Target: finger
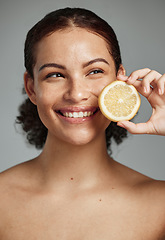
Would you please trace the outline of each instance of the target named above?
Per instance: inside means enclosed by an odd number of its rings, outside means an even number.
[[[159,95],[163,95],[165,91],[165,74],[163,74],[159,79],[157,82],[157,86]]]
[[[145,90],[142,84],[142,81],[141,80],[137,80],[133,83],[135,84],[132,84],[137,90],[140,94],[147,98],[149,97],[153,90],[151,87],[148,89],[148,92],[145,92]]]
[[[152,90],[151,86],[149,90],[147,91],[149,92],[145,92],[145,90],[142,85],[142,81],[141,80],[137,80],[132,84],[137,90],[137,91],[145,97],[149,97],[150,93],[151,94]],[[123,81],[127,83],[128,77],[129,76],[119,75],[117,76],[117,80],[119,80]]]
[[[152,70],[148,68],[143,68],[145,69],[140,69],[133,72],[132,72],[128,78],[127,83],[130,84],[134,84],[136,80],[141,79],[142,79]]]
[[[126,81],[128,80],[128,76],[119,74],[117,76],[117,80]]]
[[[150,91],[150,85],[155,88],[158,88],[157,83],[159,79],[160,79],[162,75],[156,71],[152,70],[147,74],[146,75],[143,79],[142,84],[142,85],[144,89],[144,93],[145,91],[146,93]]]
[[[117,125],[124,128],[129,132],[132,134],[154,134],[155,132],[155,131],[152,125],[148,123],[140,123],[136,124],[132,122],[128,121],[121,121],[123,122],[118,122]]]

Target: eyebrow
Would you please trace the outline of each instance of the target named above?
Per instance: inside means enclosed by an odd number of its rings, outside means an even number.
[[[55,63],[47,63],[43,65],[39,68],[39,71],[43,70],[45,68],[52,68],[52,67],[61,69],[65,70],[66,68],[62,65]],[[107,61],[103,58],[97,58],[95,59],[94,59],[84,64],[83,63],[83,68],[84,68],[94,63],[101,62],[103,62],[107,64],[108,65],[109,65],[108,61]]]
[[[94,59],[84,64],[83,63],[83,68],[84,68],[94,63],[101,62],[103,62],[107,64],[108,65],[109,65],[108,61],[107,61],[103,58],[97,58],[95,59]]]
[[[39,68],[39,71],[43,70],[45,68],[52,68],[52,67],[61,69],[65,70],[66,68],[62,65],[54,63],[47,63],[43,65]]]

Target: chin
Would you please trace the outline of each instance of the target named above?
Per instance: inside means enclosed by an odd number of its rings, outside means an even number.
[[[86,132],[87,133],[82,134],[82,133],[80,134],[72,135],[72,137],[67,137],[64,139],[65,143],[72,144],[70,145],[77,146],[85,146],[85,145],[93,143],[97,141],[102,138],[105,138],[105,132],[94,134],[90,134]]]
[[[93,138],[89,138],[88,136],[88,138],[84,137],[85,138],[81,137],[82,138],[79,137],[77,138],[72,139],[74,138],[71,139],[65,139],[65,142],[75,146],[82,146],[88,144],[93,141]]]

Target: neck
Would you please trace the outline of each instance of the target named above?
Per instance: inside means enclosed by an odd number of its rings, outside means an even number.
[[[87,144],[81,145],[74,145],[59,141],[55,140],[50,136],[48,136],[46,143],[42,153],[41,154],[38,159],[41,167],[42,173],[45,182],[54,184],[56,183],[64,184],[67,182],[76,182],[80,186],[89,185],[95,184],[98,180],[102,178],[102,177],[110,166],[111,160],[107,153],[105,137],[104,135],[98,137],[98,138]]]

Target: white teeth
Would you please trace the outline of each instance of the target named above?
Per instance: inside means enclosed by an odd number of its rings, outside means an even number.
[[[77,112],[73,112],[73,114],[72,114],[74,118],[77,118],[78,117],[78,113]]]
[[[81,112],[83,111],[79,112],[66,112],[62,114],[66,117],[73,118],[77,118],[88,117],[94,114],[92,113],[94,112],[88,111],[90,112],[85,111],[87,112]]]
[[[67,117],[71,117],[69,118],[73,117],[72,113],[70,111],[68,115],[70,115]]]
[[[78,118],[79,116],[80,118],[84,116],[83,112],[76,113],[78,114]]]

